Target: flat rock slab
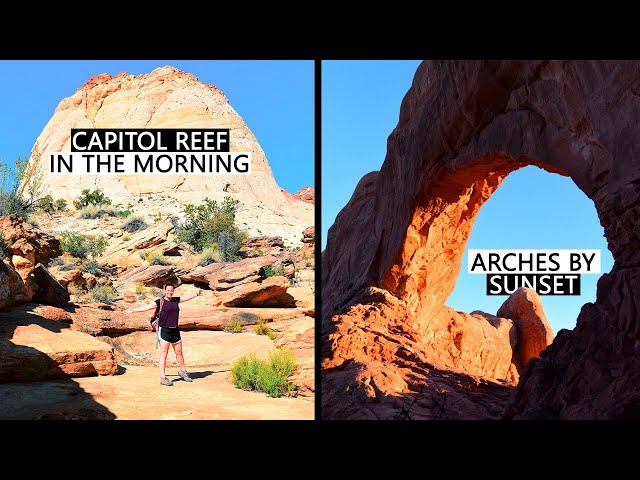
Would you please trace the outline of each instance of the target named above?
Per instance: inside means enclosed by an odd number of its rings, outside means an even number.
[[[114,375],[118,371],[113,348],[108,344],[86,334],[65,328],[51,330],[37,324],[30,325],[16,325],[11,333],[5,329],[0,340],[0,382],[19,381],[29,381],[43,379],[73,377],[92,375]]]
[[[314,402],[308,398],[271,398],[260,392],[243,391],[235,387],[231,382],[226,368],[191,368],[191,375],[195,381],[189,383],[179,380],[174,369],[168,369],[167,376],[175,381],[173,387],[160,386],[158,372],[156,367],[128,366],[122,375],[43,381],[26,384],[10,383],[0,384],[0,419],[107,419],[130,420],[222,420],[312,420],[314,416]]]

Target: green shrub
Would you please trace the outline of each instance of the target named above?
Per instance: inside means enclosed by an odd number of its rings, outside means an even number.
[[[147,254],[145,258],[147,262],[151,265],[158,265],[167,266],[172,264],[167,260],[166,260],[164,256],[156,252],[152,252],[154,253]]]
[[[239,229],[235,222],[235,214],[240,202],[230,197],[225,197],[221,205],[205,196],[203,205],[197,206],[190,204],[185,207],[184,214],[185,220],[180,225],[172,216],[171,220],[174,225],[179,240],[191,245],[198,253],[215,242],[223,261],[227,262],[239,259],[238,251],[242,244],[248,237],[248,232]]]
[[[295,356],[289,349],[274,349],[269,354],[269,366],[284,377],[288,377],[294,373],[296,366]]]
[[[274,269],[272,265],[265,265],[260,271],[260,275],[264,278],[275,276],[285,276],[286,278],[286,272],[282,269]]]
[[[135,293],[139,295],[141,294],[146,295],[150,289],[141,282],[136,282],[134,285],[134,289]]]
[[[63,198],[58,198],[55,202],[54,206],[57,211],[62,211],[66,210],[67,206],[67,201]]]
[[[101,189],[97,188],[92,192],[90,192],[90,189],[83,189],[81,194],[73,203],[76,209],[80,210],[88,206],[93,205],[95,206],[110,205],[112,200],[105,196]]]
[[[79,210],[79,214],[80,218],[87,219],[100,218],[104,216],[116,216],[116,210],[112,207],[90,205]]]
[[[55,207],[53,197],[50,195],[46,195],[37,202],[37,209],[43,212],[48,213],[52,213],[55,211]]]
[[[74,256],[80,258],[87,258],[89,255],[95,258],[103,253],[107,245],[107,241],[105,237],[101,236],[89,236],[70,231],[63,231],[60,243],[62,250],[69,253]]]
[[[116,215],[117,217],[126,218],[132,214],[133,212],[132,210],[128,209],[126,210],[118,210],[116,211]]]
[[[244,355],[234,362],[231,369],[233,383],[239,388],[246,390],[252,390],[261,391],[272,397],[279,397],[285,395],[293,395],[296,389],[295,385],[287,379],[296,370],[295,358],[289,350],[279,350],[277,349],[269,353],[269,360],[265,361],[257,358],[255,353],[248,355]]]
[[[141,231],[147,228],[147,225],[142,216],[134,216],[128,219],[121,227],[121,229],[126,231],[130,233]]]
[[[114,299],[118,296],[118,292],[113,286],[109,285],[103,285],[93,288],[90,293],[93,299],[99,302],[106,303],[108,304],[113,303]]]
[[[91,260],[80,265],[80,270],[91,274],[95,274],[99,272],[100,268],[98,262],[94,260]]]
[[[223,330],[228,333],[242,333],[243,331],[244,323],[242,319],[238,318],[234,318],[228,322],[223,326]]]
[[[32,213],[39,208],[39,203],[42,198],[38,192],[43,178],[41,167],[38,162],[40,156],[38,152],[34,151],[32,155],[33,161],[37,166],[34,171],[28,168],[29,162],[28,158],[17,158],[12,170],[4,160],[0,160],[0,216],[11,215],[11,214],[20,216],[25,219]]]
[[[255,333],[259,335],[267,335],[271,340],[275,340],[277,336],[268,326],[265,320],[260,318],[254,327],[254,329]]]
[[[222,257],[220,253],[217,248],[209,247],[203,250],[198,257],[198,265],[202,266],[206,266],[213,263],[217,263],[222,261]]]

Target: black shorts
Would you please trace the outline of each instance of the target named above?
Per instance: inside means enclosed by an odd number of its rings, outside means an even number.
[[[157,330],[158,340],[165,343],[176,344],[181,342],[180,332],[179,328],[158,327]]]

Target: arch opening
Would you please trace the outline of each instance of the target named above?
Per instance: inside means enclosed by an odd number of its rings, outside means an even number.
[[[559,168],[535,159],[522,157],[515,161],[507,155],[490,154],[479,157],[474,161],[452,172],[444,172],[426,189],[417,195],[413,206],[411,219],[400,252],[382,280],[382,287],[405,303],[411,330],[417,333],[418,342],[440,352],[433,363],[493,378],[516,382],[524,366],[532,356],[529,352],[542,350],[553,338],[550,332],[543,332],[542,337],[531,341],[538,344],[533,346],[527,338],[528,334],[516,318],[505,320],[497,316],[498,308],[492,308],[482,301],[472,308],[462,309],[451,308],[447,303],[459,279],[469,239],[480,210],[498,189],[509,174],[524,167],[535,166],[545,171],[541,174],[556,173],[572,182],[567,173]],[[526,246],[510,245],[511,249],[538,248],[598,248],[594,246],[562,246],[556,245],[536,246],[535,239]],[[602,264],[601,275],[612,263],[612,257],[610,261]],[[575,324],[581,303],[571,320]],[[500,296],[498,301],[502,304],[509,296]],[[500,248],[494,244],[482,248]],[[594,277],[592,293],[594,293],[596,279]],[[486,293],[483,285],[481,293]]]
[[[601,254],[600,274],[582,274],[580,280],[581,292],[579,296],[563,296],[547,295],[541,296],[544,312],[555,334],[562,329],[574,329],[581,307],[588,302],[595,302],[597,282],[601,275],[610,271],[613,265],[613,258],[610,252],[593,202],[577,188],[570,178],[549,174],[530,165],[511,173],[477,215],[461,263],[461,270],[454,288],[445,303],[455,310],[468,312],[479,310],[495,314],[508,296],[486,296],[486,279],[484,275],[467,274],[467,254],[470,249],[599,249]]]

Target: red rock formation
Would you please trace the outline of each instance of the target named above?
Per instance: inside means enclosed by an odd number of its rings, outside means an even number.
[[[398,125],[388,140],[387,158],[379,171],[365,176],[329,231],[322,262],[322,285],[323,405],[332,417],[348,417],[359,401],[355,392],[368,391],[379,404],[384,397],[406,395],[413,387],[381,378],[407,378],[399,363],[404,351],[390,346],[388,325],[395,325],[393,344],[416,338],[416,346],[432,338],[441,349],[447,342],[447,334],[455,347],[456,337],[437,324],[452,313],[443,305],[456,283],[465,246],[478,211],[509,173],[526,165],[535,165],[552,173],[570,176],[577,186],[593,200],[615,261],[614,270],[600,278],[596,303],[584,305],[574,332],[559,332],[553,344],[525,368],[513,403],[508,410],[507,418],[612,418],[640,416],[640,388],[636,378],[640,367],[640,324],[637,307],[640,296],[640,241],[637,226],[640,215],[640,170],[636,152],[640,151],[640,110],[635,90],[640,78],[640,62],[568,61],[435,61],[422,63],[402,104]],[[379,333],[368,331],[372,316],[384,316],[384,308],[378,313],[366,298],[370,287],[378,287],[394,299],[403,315],[385,320]],[[426,353],[411,357],[421,365],[429,358]],[[381,380],[373,390],[365,389],[376,377]],[[434,355],[450,356],[450,348]]]
[[[516,350],[522,365],[526,365],[531,358],[539,358],[541,353],[553,340],[553,331],[545,316],[542,306],[542,301],[535,291],[520,287],[501,305],[496,316],[512,319],[515,323],[518,337]]]
[[[213,304],[235,307],[295,307],[295,298],[286,292],[289,286],[289,282],[284,276],[274,276],[265,279],[260,282],[255,282],[247,283],[219,294],[215,294]]]
[[[302,239],[303,243],[308,244],[314,244],[315,242],[315,230],[314,226],[313,226],[306,228],[303,232],[303,237]]]
[[[259,273],[265,266],[274,264],[279,258],[272,256],[260,256],[255,258],[249,258],[230,263],[215,263],[205,266],[198,266],[180,276],[181,281],[186,282],[207,282],[212,290],[227,290],[236,287],[245,283],[254,282],[261,278]]]
[[[251,258],[264,255],[278,256],[284,251],[284,242],[282,237],[270,237],[262,236],[260,237],[252,237],[245,241],[243,246],[239,250],[239,255],[244,258]]]
[[[34,265],[38,263],[47,263],[49,259],[61,255],[60,242],[53,236],[45,233],[32,226],[20,217],[15,215],[0,217],[0,228],[2,232],[10,254],[22,257],[30,262]]]
[[[31,299],[32,294],[31,290],[26,287],[23,280],[19,274],[8,261],[0,261],[0,284],[2,287],[0,290],[0,309],[9,306],[18,301],[27,301]]]
[[[310,187],[304,186],[297,192],[293,194],[294,197],[300,200],[304,201],[308,203],[314,204],[315,200],[315,187]]]

